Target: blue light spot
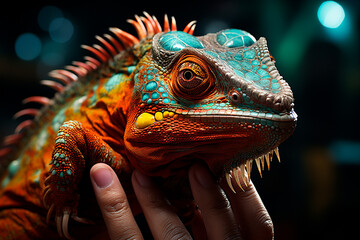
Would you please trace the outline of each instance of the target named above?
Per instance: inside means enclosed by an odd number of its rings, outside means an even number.
[[[334,1],[324,1],[320,6],[317,13],[318,18],[320,22],[324,27],[331,28],[338,28],[342,23],[345,17],[345,12],[342,6],[338,3]]]
[[[15,51],[18,57],[23,60],[29,61],[34,59],[39,56],[42,46],[40,39],[35,34],[31,33],[24,33],[19,36],[16,40],[15,45]]]
[[[52,6],[45,6],[39,11],[38,18],[38,23],[41,29],[45,31],[48,31],[50,22],[54,19],[57,18],[63,17],[63,13],[62,12],[58,7]]]
[[[168,98],[164,98],[166,99],[163,99],[163,103],[165,103],[166,104],[170,102],[170,100]]]
[[[355,141],[341,140],[336,140],[338,141],[332,143],[330,146],[330,150],[334,158],[333,158],[336,163],[341,164],[351,164],[352,166],[356,165],[360,165],[360,142]]]
[[[49,26],[49,33],[52,40],[56,42],[63,43],[64,43],[70,40],[73,34],[74,30],[73,24],[68,20],[68,19],[60,17],[62,18],[56,18],[52,21],[51,22]]]
[[[41,53],[41,60],[44,65],[52,67],[57,67],[64,64],[65,62],[64,51],[66,51],[66,48],[61,44],[53,42],[55,41],[47,40],[43,45]]]

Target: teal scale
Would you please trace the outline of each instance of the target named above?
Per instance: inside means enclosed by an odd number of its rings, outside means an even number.
[[[210,51],[204,49],[204,53],[214,58],[217,58],[227,62],[228,66],[233,70],[235,74],[242,78],[246,82],[255,84],[260,89],[266,90],[276,94],[282,89],[277,79],[273,79],[270,74],[268,66],[262,63],[262,58],[260,54],[257,54],[254,44],[256,41],[252,35],[245,31],[237,29],[228,29],[217,34],[216,39],[217,43],[225,49],[230,47],[231,51],[215,50]]]

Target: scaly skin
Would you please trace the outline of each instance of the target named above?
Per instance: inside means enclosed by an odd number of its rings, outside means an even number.
[[[257,41],[247,32],[234,29],[226,30],[200,37],[191,36],[195,26],[193,21],[182,31],[176,31],[175,21],[170,25],[166,16],[163,31],[156,19],[145,13],[146,18],[128,20],[138,32],[139,39],[118,29],[110,29],[121,42],[108,35],[104,35],[106,39],[97,37],[104,46],[84,47],[94,53],[97,59],[87,57],[86,63],[76,62],[65,70],[53,71],[50,75],[65,83],[66,86],[47,81],[43,82],[60,92],[52,100],[36,97],[27,100],[46,104],[40,111],[32,109],[23,111],[16,115],[35,114],[34,122],[26,121],[17,128],[17,133],[7,138],[8,147],[2,150],[2,154],[12,161],[1,179],[0,202],[0,238],[20,239],[68,237],[89,238],[102,223],[89,182],[88,173],[91,166],[99,162],[106,162],[116,171],[126,191],[135,215],[141,211],[134,197],[129,179],[134,168],[152,176],[167,193],[168,197],[185,221],[191,220],[193,208],[192,199],[186,177],[187,168],[195,162],[205,162],[217,177],[225,176],[229,180],[232,172],[237,182],[247,181],[246,172],[249,177],[254,160],[261,175],[265,162],[269,165],[273,153],[278,154],[277,146],[291,135],[296,125],[296,115],[293,109],[293,97],[289,86],[280,76],[268,51],[265,38],[261,38]]]

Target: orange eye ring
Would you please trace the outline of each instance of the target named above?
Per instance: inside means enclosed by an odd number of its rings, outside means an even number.
[[[215,84],[215,79],[213,74],[207,64],[201,59],[195,56],[191,55],[187,55],[180,58],[174,67],[172,75],[172,91],[176,97],[187,100],[192,101],[198,101],[203,99],[209,96],[214,92]]]

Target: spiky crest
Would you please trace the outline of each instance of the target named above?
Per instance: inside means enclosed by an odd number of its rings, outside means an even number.
[[[91,46],[85,45],[80,46],[92,53],[95,57],[86,56],[84,57],[85,61],[73,61],[71,65],[65,66],[65,69],[60,69],[54,70],[49,73],[49,76],[57,80],[42,80],[41,84],[48,86],[58,92],[64,91],[66,87],[73,82],[77,81],[79,77],[82,77],[97,69],[110,60],[122,51],[130,48],[139,43],[144,39],[151,38],[156,34],[162,32],[177,31],[177,27],[175,18],[171,16],[171,26],[168,17],[165,13],[163,28],[161,26],[156,17],[151,15],[146,12],[143,12],[144,16],[135,15],[135,19],[129,19],[126,21],[132,25],[137,33],[137,37],[118,28],[112,27],[108,30],[115,36],[108,34],[104,34],[103,37],[97,35],[95,38],[100,42]],[[15,133],[4,138],[3,147],[0,151],[0,159],[11,152],[11,145],[17,144],[21,139],[23,135],[23,130],[33,125],[33,120],[29,119],[20,123],[16,128]],[[35,96],[24,99],[23,103],[35,102],[45,106],[50,104],[54,101],[48,98],[40,96]],[[35,118],[41,111],[37,109],[28,108],[17,112],[14,116],[14,118],[27,115]],[[196,25],[196,21],[191,21],[184,29],[183,31],[192,35]]]

